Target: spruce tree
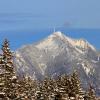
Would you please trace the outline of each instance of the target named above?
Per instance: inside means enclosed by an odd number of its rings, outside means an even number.
[[[72,84],[71,92],[72,96],[74,96],[76,98],[80,100],[83,100],[83,97],[84,93],[81,87],[81,83],[79,77],[78,76],[78,72],[76,71],[75,70],[71,76],[71,80]]]
[[[15,92],[16,92],[14,88],[16,87],[15,84],[17,80],[16,76],[15,75],[14,67],[13,62],[13,57],[12,52],[11,52],[9,47],[9,43],[7,39],[5,39],[2,46],[2,56],[0,61],[0,65],[1,71],[2,71],[0,76],[3,78],[0,79],[1,85],[3,82],[3,86],[1,86],[1,91],[0,92],[4,93],[5,97],[7,97],[11,99],[15,98],[16,97]]]
[[[95,91],[92,84],[90,84],[89,87],[87,94],[87,100],[98,100],[96,98]]]
[[[4,71],[4,67],[3,69],[4,65],[3,61],[3,57],[4,56],[0,55],[0,98],[5,98],[5,94],[4,90],[5,84],[5,74],[3,73]]]
[[[36,95],[34,96],[36,96],[35,100],[48,100],[46,99],[45,99],[45,95],[42,84],[39,83],[39,84],[36,91]]]
[[[60,81],[61,85],[59,88],[59,91],[61,95],[61,99],[68,99],[68,94],[69,94],[71,90],[70,91],[70,87],[71,83],[70,85],[70,80],[69,76],[64,74],[64,75],[61,76],[61,83]]]

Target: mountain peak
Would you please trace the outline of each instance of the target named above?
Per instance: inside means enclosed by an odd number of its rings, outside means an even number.
[[[48,49],[52,48],[57,47],[62,43],[68,45],[69,45],[74,48],[77,48],[78,51],[78,49],[82,50],[80,49],[84,50],[82,49],[87,50],[90,48],[95,51],[97,50],[89,43],[85,40],[83,39],[74,39],[67,36],[62,33],[63,32],[58,31],[56,32],[55,32],[49,36],[47,37],[49,38],[43,39],[45,40],[36,45],[36,47],[39,47],[37,48],[43,49],[48,48]]]
[[[65,34],[60,31],[57,31],[52,34],[55,38],[55,36],[58,37],[63,38],[61,39],[66,38],[70,38],[71,40],[71,38],[66,36]]]
[[[53,32],[49,37],[51,38],[56,37],[61,37],[59,38],[67,37],[60,31],[55,31],[57,32]]]
[[[64,34],[60,31],[56,31],[58,32],[54,32],[53,35],[62,36]]]

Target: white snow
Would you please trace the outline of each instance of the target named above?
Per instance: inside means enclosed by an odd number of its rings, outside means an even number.
[[[85,53],[83,51],[75,47],[75,48],[78,52],[82,54],[83,53]]]
[[[75,41],[75,45],[79,47],[84,49],[88,49],[89,46],[92,50],[96,51],[96,49],[89,43],[85,40],[84,39],[80,39]]]
[[[83,62],[82,65],[87,75],[91,72],[90,71],[89,67],[85,66],[85,64]]]
[[[59,31],[52,33],[55,35],[59,35],[57,36],[63,37],[62,33]]]
[[[42,75],[46,74],[45,73],[45,69],[47,68],[47,65],[43,63],[41,63],[40,62],[39,67],[41,70]]]
[[[12,76],[12,79],[16,79],[17,77],[16,76]]]
[[[98,56],[98,61],[100,61],[100,56]]]
[[[98,63],[98,61],[92,60],[93,63]]]
[[[45,50],[49,49],[53,49],[58,47],[57,46],[55,42],[54,40],[53,42],[53,38],[50,38],[46,39],[42,42],[35,46],[39,49],[47,49]]]
[[[16,57],[20,58],[20,54],[18,53],[16,53]]]
[[[0,95],[5,95],[5,93],[4,92],[0,92]]]

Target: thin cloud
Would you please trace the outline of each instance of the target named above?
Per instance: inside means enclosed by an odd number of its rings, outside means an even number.
[[[41,14],[37,14],[27,13],[0,13],[0,25],[5,24],[10,24],[14,23],[14,24],[18,23],[22,24],[20,23],[28,22],[32,22],[32,20],[40,19],[41,18],[45,18],[46,16]]]
[[[42,17],[43,15],[42,14],[38,14],[28,13],[0,13],[0,18],[11,18],[15,17],[20,18],[28,18],[26,17],[30,18],[29,17],[35,18],[33,17]]]
[[[71,22],[67,21],[65,21],[63,25],[63,27],[71,27],[72,26]]]

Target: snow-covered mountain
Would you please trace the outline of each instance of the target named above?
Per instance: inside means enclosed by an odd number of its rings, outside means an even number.
[[[32,78],[41,79],[47,76],[55,77],[56,75],[60,75],[65,73],[69,74],[70,73],[74,71],[72,70],[78,70],[80,77],[84,87],[86,87],[89,82],[93,82],[97,89],[100,89],[100,67],[100,55],[97,51],[90,43],[83,39],[73,39],[66,36],[63,33],[59,32],[55,32],[49,36],[45,39],[35,44],[28,45],[24,46],[16,51],[15,56],[15,64],[17,73],[21,75],[24,74],[27,76],[31,76]]]

